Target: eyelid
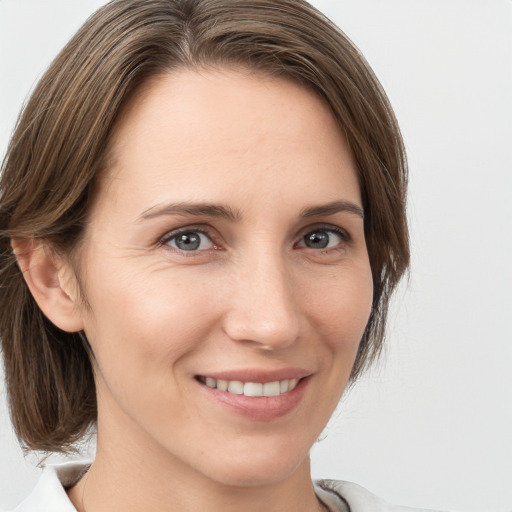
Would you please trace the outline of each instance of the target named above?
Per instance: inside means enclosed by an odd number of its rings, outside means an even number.
[[[302,238],[306,235],[313,232],[318,231],[324,231],[333,232],[339,235],[349,242],[352,238],[348,231],[340,226],[329,224],[318,224],[316,225],[308,226],[301,230],[299,237]]]
[[[215,233],[214,229],[207,225],[200,224],[194,225],[187,225],[168,231],[162,236],[157,239],[157,246],[165,246],[177,252],[183,253],[188,251],[183,251],[178,248],[174,248],[169,245],[169,241],[183,233],[194,232],[200,233],[206,236],[214,246],[212,248],[194,251],[190,251],[187,255],[191,256],[195,253],[205,252],[212,249],[217,250],[221,248],[221,244],[218,243],[216,239],[219,238]],[[314,225],[310,225],[302,229],[298,241],[293,245],[296,246],[303,242],[306,235],[315,231],[324,231],[333,233],[337,235],[346,243],[350,243],[353,239],[347,230],[336,225],[328,224],[318,224]],[[300,247],[307,247],[303,245]]]
[[[333,233],[340,237],[344,243],[350,243],[352,240],[352,238],[347,230],[342,228],[338,226],[326,224],[319,224],[315,226],[309,226],[301,232],[300,237],[296,245],[301,244],[300,247],[308,248],[304,243],[304,239],[307,235],[316,231],[323,231]],[[334,250],[338,247],[333,247],[324,249],[324,251]],[[316,251],[320,251],[323,249],[313,249]]]
[[[162,247],[165,246],[177,252],[183,253],[187,252],[171,246],[168,244],[172,239],[184,233],[199,233],[208,237],[213,246],[213,247],[206,249],[194,251],[190,251],[188,255],[192,255],[194,253],[198,253],[207,251],[211,249],[219,249],[219,244],[215,242],[214,237],[211,232],[212,230],[209,226],[201,225],[187,225],[167,232],[157,240],[157,245]]]

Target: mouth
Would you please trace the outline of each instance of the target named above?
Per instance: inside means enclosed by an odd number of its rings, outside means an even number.
[[[274,371],[251,369],[229,371],[206,375],[197,374],[194,378],[202,390],[209,403],[217,404],[223,409],[235,414],[239,417],[244,417],[252,421],[271,421],[288,415],[301,403],[313,376],[313,372],[299,368],[288,368]]]
[[[243,395],[249,397],[276,397],[293,391],[303,379],[292,378],[263,383],[259,382],[245,382],[238,380],[233,380],[217,379],[212,377],[200,376],[196,376],[196,380],[210,388],[236,395]]]

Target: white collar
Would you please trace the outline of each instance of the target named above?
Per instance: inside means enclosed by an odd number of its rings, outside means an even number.
[[[90,461],[74,461],[45,467],[36,486],[28,497],[11,512],[77,512],[67,495],[66,490],[77,482],[87,470],[91,463]],[[315,491],[320,500],[333,512],[429,512],[424,510],[390,506],[367,490],[356,484],[342,481],[326,480],[315,481]]]
[[[35,487],[31,493],[13,512],[76,512],[75,508],[69,499],[65,489],[77,482],[90,465],[90,461],[78,461],[49,466],[45,467]]]

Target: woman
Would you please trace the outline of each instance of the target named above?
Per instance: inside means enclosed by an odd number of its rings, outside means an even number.
[[[406,165],[400,133],[384,93],[362,56],[339,30],[304,1],[148,0],[114,0],[91,17],[55,60],[35,90],[20,119],[3,166],[0,207],[1,271],[0,328],[12,418],[19,439],[28,450],[67,451],[94,425],[99,435],[94,463],[46,469],[35,491],[17,510],[243,510],[294,511],[395,510],[352,483],[311,481],[308,452],[327,422],[348,383],[355,380],[377,356],[382,345],[388,300],[409,262],[405,207]]]

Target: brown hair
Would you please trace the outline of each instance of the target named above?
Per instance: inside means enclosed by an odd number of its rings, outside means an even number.
[[[67,450],[96,420],[95,386],[84,333],[67,333],[54,326],[41,312],[27,288],[11,248],[11,239],[42,240],[67,255],[77,247],[83,235],[89,200],[102,167],[115,122],[130,97],[148,78],[182,67],[235,65],[286,77],[308,87],[326,101],[346,135],[357,164],[365,214],[365,232],[374,284],[373,308],[352,373],[353,380],[378,354],[382,345],[390,295],[409,264],[408,234],[405,214],[406,162],[400,131],[384,92],[362,55],[339,29],[303,0],[114,0],[93,14],[53,62],[37,86],[20,117],[2,166],[0,193],[0,331],[11,414],[16,433],[26,448],[53,451]]]

